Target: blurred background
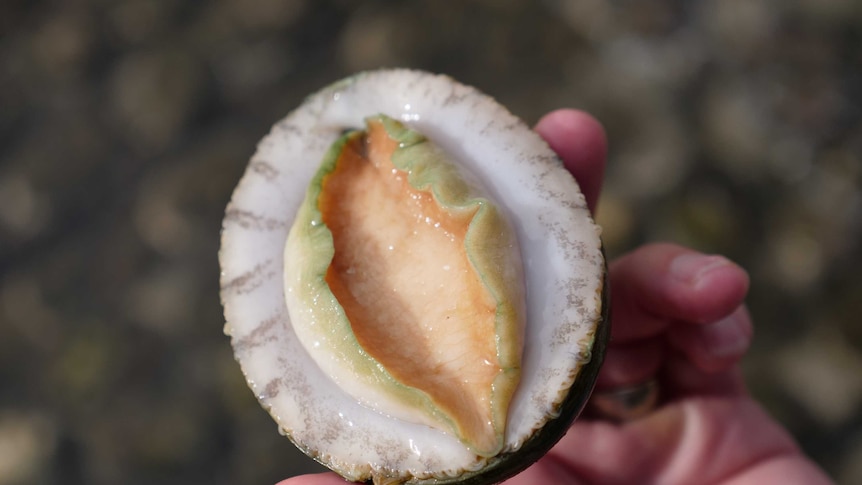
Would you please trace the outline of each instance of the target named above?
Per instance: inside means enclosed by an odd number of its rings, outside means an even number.
[[[356,70],[404,65],[445,73],[490,93],[530,123],[557,106],[589,109],[608,127],[611,164],[598,217],[611,257],[646,241],[669,240],[728,255],[752,272],[750,306],[757,325],[756,343],[745,365],[753,392],[794,434],[806,451],[842,484],[862,484],[862,82],[862,3],[854,0],[605,0],[365,1],[217,0],[206,3],[159,0],[3,0],[0,4],[0,484],[267,484],[316,467],[300,457],[246,388],[222,328],[217,259],[222,212],[259,138],[309,93]]]

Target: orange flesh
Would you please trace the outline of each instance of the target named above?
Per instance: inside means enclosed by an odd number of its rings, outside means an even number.
[[[454,214],[439,206],[430,192],[417,190],[408,184],[406,172],[396,169],[391,162],[391,155],[398,146],[379,122],[371,122],[366,136],[355,137],[345,145],[334,170],[326,176],[318,203],[324,222],[333,234],[335,254],[325,280],[344,309],[361,346],[384,366],[398,381],[426,392],[440,409],[454,418],[463,438],[478,449],[493,447],[497,439],[491,418],[491,396],[493,380],[501,371],[496,354],[495,333],[496,304],[469,262],[464,242],[469,223],[476,211]]]

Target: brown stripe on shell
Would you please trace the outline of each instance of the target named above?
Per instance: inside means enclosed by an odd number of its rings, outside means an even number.
[[[282,311],[275,315],[259,322],[251,332],[245,336],[235,339],[233,345],[236,353],[244,352],[269,342],[276,340],[278,337],[273,335],[273,331],[278,323],[285,323],[286,312]]]
[[[250,172],[260,175],[268,181],[272,181],[279,176],[280,172],[269,162],[262,160],[253,160],[249,165]]]
[[[263,392],[258,395],[258,399],[262,401],[274,398],[278,395],[282,387],[281,383],[281,379],[276,378],[268,382],[264,388]]]
[[[258,264],[250,270],[222,284],[221,287],[222,296],[229,291],[237,295],[248,294],[260,287],[265,281],[277,276],[277,272],[271,268],[273,261],[270,259]]]
[[[290,226],[287,221],[266,217],[260,214],[247,210],[231,207],[226,210],[224,221],[225,225],[230,224],[236,224],[245,229],[261,231],[265,231],[284,230]]]

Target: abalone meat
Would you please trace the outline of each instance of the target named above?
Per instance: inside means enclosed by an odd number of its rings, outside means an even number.
[[[275,126],[259,145],[225,212],[220,253],[222,300],[234,351],[251,388],[285,435],[309,455],[349,480],[382,483],[496,483],[528,467],[562,436],[591,393],[607,336],[606,270],[599,234],[576,182],[541,138],[487,95],[444,76],[398,69],[361,73],[320,90]]]

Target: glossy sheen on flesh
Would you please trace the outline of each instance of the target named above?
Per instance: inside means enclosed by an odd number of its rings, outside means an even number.
[[[553,152],[529,127],[483,93],[443,76],[408,70],[386,70],[360,74],[321,90],[279,123],[262,139],[226,211],[219,257],[224,313],[235,354],[255,395],[285,433],[306,452],[351,480],[408,481],[412,483],[439,483],[444,479],[482,472],[493,459],[477,456],[452,435],[425,426],[392,419],[368,409],[334,383],[311,358],[299,339],[284,299],[289,292],[283,278],[285,241],[299,207],[303,204],[306,188],[319,169],[321,159],[346,129],[360,129],[369,115],[384,113],[427,135],[479,179],[512,221],[523,255],[527,297],[527,326],[520,384],[511,401],[503,453],[514,453],[542,427],[559,415],[561,405],[588,358],[603,311],[601,295],[605,272],[598,227],[592,222],[582,194]]]
[[[325,178],[319,204],[324,222],[333,234],[335,254],[325,280],[344,309],[359,343],[401,383],[425,391],[447,415],[453,416],[464,437],[478,450],[494,450],[497,440],[491,414],[492,385],[501,368],[497,361],[495,339],[496,303],[471,264],[465,250],[465,236],[476,209],[453,213],[440,207],[430,192],[415,189],[408,183],[406,172],[395,168],[391,161],[392,154],[398,146],[379,122],[371,122],[367,137],[357,136],[346,143],[334,171]]]

